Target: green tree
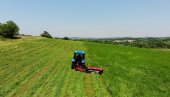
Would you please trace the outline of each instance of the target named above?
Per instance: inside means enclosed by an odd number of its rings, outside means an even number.
[[[2,36],[2,24],[0,22],[0,36]]]
[[[42,35],[41,33],[41,37],[53,38],[52,37],[47,31],[44,31]]]
[[[7,21],[6,23],[2,24],[0,24],[0,33],[3,37],[12,38],[15,36],[13,35],[18,35],[19,33],[19,28],[16,23],[15,23],[12,21]]]

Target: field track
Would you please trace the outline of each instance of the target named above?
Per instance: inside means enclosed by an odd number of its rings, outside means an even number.
[[[121,46],[115,46],[106,44],[94,43],[78,41],[69,41],[57,39],[35,38],[24,38],[24,39],[4,41],[0,41],[0,97],[168,97],[170,94],[170,58],[170,52],[168,51],[151,50]],[[77,72],[71,69],[71,60],[73,55],[73,51],[78,49],[86,51],[86,55],[87,65],[92,65],[104,68],[104,75],[88,74],[80,72]]]

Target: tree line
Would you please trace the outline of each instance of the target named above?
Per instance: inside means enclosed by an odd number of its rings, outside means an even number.
[[[132,39],[135,41],[133,42],[123,41],[128,39],[125,38],[123,39],[124,38],[120,39],[122,42],[116,42],[114,41],[118,39],[102,39],[88,40],[84,40],[87,41],[102,43],[109,44],[119,45],[123,45],[135,47],[146,48],[165,48],[170,49],[170,37],[166,37],[168,38],[138,38]]]
[[[19,27],[15,22],[11,21],[8,21],[4,23],[0,23],[0,36],[2,36],[6,38],[15,38],[16,35],[19,35]],[[48,38],[52,38],[52,36],[46,31],[44,31],[40,36]]]
[[[170,38],[169,37],[165,38],[122,38],[118,40],[120,40],[124,42],[116,42],[114,41],[118,39],[101,39],[93,40],[87,40],[90,41],[102,43],[106,43],[118,45],[125,45],[137,47],[146,48],[169,48],[170,50]],[[19,35],[19,27],[15,22],[11,21],[8,21],[4,23],[0,23],[0,36],[2,36],[6,38],[15,38],[16,35]],[[40,35],[42,37],[51,38],[53,37],[49,34],[50,33],[46,31],[42,31],[44,32]],[[134,40],[134,42],[133,43],[126,41],[124,41],[122,40]],[[69,38],[67,37],[62,38],[65,40],[69,40]]]
[[[31,36],[29,35],[19,34],[19,27],[15,22],[11,21],[8,21],[4,23],[0,23],[0,36],[2,36],[6,38],[16,38],[17,35],[26,36]],[[44,30],[42,34],[40,34],[41,37],[52,38],[53,38],[52,35],[49,34],[49,32],[45,31]],[[65,37],[61,39],[68,40],[70,39],[68,37]]]

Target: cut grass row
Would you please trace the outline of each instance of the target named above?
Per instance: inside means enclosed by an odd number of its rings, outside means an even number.
[[[18,44],[17,46],[10,46],[6,47],[6,46],[1,47],[1,50],[0,51],[4,53],[0,53],[2,54],[1,59],[8,59],[6,62],[5,60],[6,64],[5,63],[0,66],[7,65],[8,61],[10,61],[8,60],[16,62],[16,60],[9,60],[11,59],[15,58],[20,61],[21,59],[21,63],[24,56],[27,57],[40,53],[41,52],[37,52],[40,51],[42,48],[47,49],[49,48],[45,48],[50,46],[47,44],[46,43],[52,44],[53,43],[49,43],[47,39],[47,41],[48,42],[44,43],[44,40],[39,41],[37,40],[34,45],[34,43],[32,43],[32,41],[28,43],[27,42],[22,44]],[[37,43],[39,44],[37,46],[36,42]]]
[[[12,86],[11,84],[9,85],[14,87],[9,87],[10,88],[17,88],[21,82],[22,83],[24,80],[25,82],[28,78],[28,81],[31,76],[32,76],[42,68],[46,65],[47,65],[47,64],[49,60],[50,62],[49,57],[50,59],[55,57],[51,56],[53,57],[49,56],[53,54],[54,55],[52,52],[51,54],[49,49],[49,52],[43,53],[46,55],[44,56],[38,56],[43,58],[40,59],[33,62],[36,62],[31,64],[34,64],[29,68],[27,68],[27,71],[22,73],[22,71],[19,77],[17,77],[17,80],[16,78],[14,79],[12,84],[13,84]],[[18,70],[15,71],[19,73],[21,72],[18,72]],[[8,87],[9,86],[5,85],[6,86]],[[16,80],[16,82],[14,81]],[[7,90],[9,90],[8,88]],[[13,89],[12,91],[14,91]],[[21,68],[22,70],[22,67]],[[19,79],[21,80],[18,80]],[[18,86],[15,86],[16,85]]]
[[[23,62],[22,60],[18,62],[16,61],[17,62],[12,62],[12,66],[11,64],[9,68],[9,65],[7,69],[7,73],[5,73],[5,69],[4,69],[0,72],[2,73],[6,76],[8,76],[8,74],[11,76],[15,75],[15,70],[17,72],[19,70],[23,70],[23,68],[27,68],[25,67],[29,66],[34,62],[39,60],[45,55],[49,53],[50,53],[50,51],[48,52],[45,51],[51,47],[49,46],[45,47],[47,48],[42,48],[38,50],[41,52],[37,52],[40,54],[34,54],[35,50],[32,55],[32,52],[28,53],[30,54],[25,54],[21,55],[24,60]],[[16,59],[14,60],[19,59],[21,59],[17,57],[13,57],[13,59]],[[3,75],[1,78],[4,79]],[[17,68],[14,68],[15,67]]]

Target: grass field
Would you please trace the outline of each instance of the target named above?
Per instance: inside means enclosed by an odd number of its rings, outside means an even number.
[[[1,39],[0,42],[0,97],[113,97],[169,97],[170,93],[170,52],[166,51],[147,49],[138,48],[122,46],[113,46],[115,45],[97,43],[78,41],[68,41],[56,39],[50,39],[35,37],[28,37],[15,40],[7,40]],[[88,66],[96,66],[104,68],[104,72],[103,75],[92,74],[88,74],[80,72],[77,72],[71,69],[71,59],[73,55],[73,51],[79,49],[86,51],[86,61]]]

